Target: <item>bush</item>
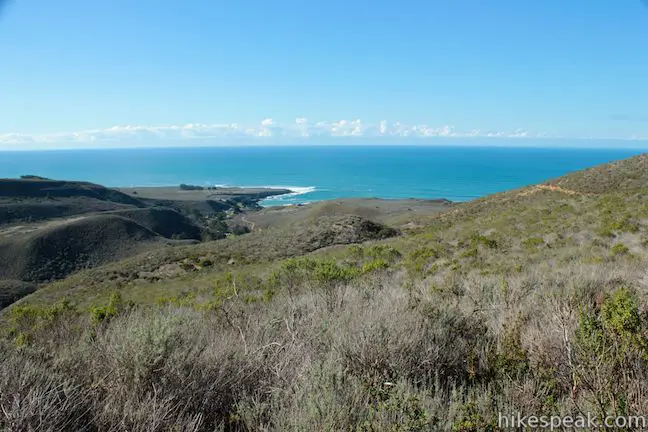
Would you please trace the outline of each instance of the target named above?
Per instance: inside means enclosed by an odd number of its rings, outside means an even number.
[[[133,307],[133,303],[128,303],[124,302],[119,292],[116,291],[111,293],[108,304],[104,306],[93,306],[90,310],[91,319],[94,324],[99,324],[112,319],[125,310],[129,308]]]
[[[373,261],[367,262],[363,265],[362,269],[362,273],[369,273],[381,270],[384,270],[389,268],[389,263],[386,261],[382,259],[374,259]]]
[[[628,413],[628,407],[636,406],[641,396],[633,388],[632,383],[648,375],[648,367],[645,362],[648,357],[648,324],[639,311],[636,295],[627,288],[621,288],[611,295],[606,297],[600,307],[582,311],[575,341],[577,362],[574,368],[575,385],[586,391],[588,398],[602,417],[614,413]]]
[[[629,248],[625,245],[622,243],[616,243],[611,249],[612,255],[624,255],[629,253]]]
[[[530,237],[523,241],[522,244],[526,249],[532,250],[536,249],[540,246],[545,245],[545,240],[541,237]]]
[[[404,263],[405,268],[408,270],[408,274],[413,277],[422,276],[426,273],[431,262],[440,258],[441,254],[437,249],[430,247],[424,247],[412,251],[407,257]]]
[[[235,235],[242,235],[247,234],[251,232],[250,228],[246,225],[236,224],[231,229],[231,233]]]

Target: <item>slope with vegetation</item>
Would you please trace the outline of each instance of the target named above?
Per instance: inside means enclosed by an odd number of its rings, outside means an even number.
[[[485,431],[497,429],[498,414],[627,416],[648,413],[648,399],[643,388],[648,375],[648,273],[648,179],[645,155],[537,185],[468,202],[427,217],[397,236],[385,227],[359,219],[338,224],[330,219],[293,227],[294,237],[287,228],[271,228],[242,237],[142,254],[130,260],[79,273],[27,296],[2,313],[4,336],[0,353],[4,367],[0,377],[0,425],[17,430],[228,430]],[[356,234],[345,232],[346,226],[367,227]]]
[[[0,260],[3,264],[0,268],[0,279],[11,279],[42,282],[62,278],[75,271],[129,256],[153,246],[160,240],[156,233],[130,219],[115,215],[95,215],[57,224],[25,235],[11,237],[0,243]]]
[[[7,224],[19,222],[29,222],[102,211],[139,207],[145,206],[142,202],[135,198],[115,190],[91,183],[50,180],[32,176],[28,176],[20,179],[0,179],[0,226]]]
[[[187,196],[182,188],[143,188],[142,192],[154,190],[160,199],[154,199],[142,196],[134,190],[121,191],[86,182],[52,180],[36,176],[24,176],[19,179],[0,179],[0,297],[0,309],[32,291],[23,288],[63,278],[77,271],[124,259],[145,251],[163,248],[182,241],[191,243],[222,238],[231,232],[240,233],[236,225],[230,226],[225,219],[226,212],[232,213],[258,207],[257,200],[269,195],[287,192],[282,190],[223,188],[211,188],[206,195],[199,191]]]

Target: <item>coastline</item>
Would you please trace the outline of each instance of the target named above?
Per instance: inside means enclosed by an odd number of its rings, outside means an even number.
[[[260,201],[266,198],[294,193],[292,190],[283,188],[251,187],[208,187],[185,185],[184,189],[181,184],[176,186],[159,186],[125,187],[113,188],[116,190],[134,197],[156,200],[185,201],[226,201],[235,198],[244,197],[251,200]]]
[[[202,187],[202,189],[183,189],[179,186],[152,186],[130,187],[118,187],[113,189],[137,198],[164,201],[223,201],[244,198],[255,201],[265,209],[269,209],[285,207],[299,207],[330,202],[360,202],[364,203],[373,202],[380,202],[389,204],[400,205],[407,203],[420,203],[445,206],[455,204],[458,202],[443,198],[419,198],[415,197],[403,198],[386,198],[371,196],[361,197],[321,199],[303,203],[292,203],[263,205],[266,200],[280,199],[300,195],[315,191],[315,187],[290,189],[286,187],[223,187],[219,186],[211,187]]]

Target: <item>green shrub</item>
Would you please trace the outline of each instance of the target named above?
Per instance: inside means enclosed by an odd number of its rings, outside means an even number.
[[[481,235],[475,235],[471,238],[471,242],[473,246],[483,245],[484,246],[490,249],[496,249],[500,246],[497,240]]]
[[[532,237],[525,239],[522,243],[522,244],[526,249],[530,249],[531,250],[536,249],[540,246],[544,245],[545,243],[544,239],[541,237]]]
[[[193,293],[189,293],[183,292],[176,296],[164,297],[157,299],[157,304],[161,306],[172,305],[180,307],[191,307],[195,306],[196,294],[192,292]]]
[[[111,293],[108,304],[103,306],[93,306],[90,310],[91,319],[94,324],[99,324],[103,322],[111,320],[124,310],[133,306],[132,302],[127,303],[123,301],[121,294],[116,291]]]
[[[597,231],[600,235],[610,237],[614,236],[618,233],[637,233],[640,228],[639,224],[634,220],[630,214],[624,214],[620,215],[609,215],[604,217],[601,221]]]
[[[364,256],[376,260],[381,259],[387,262],[393,262],[401,257],[401,253],[397,249],[390,245],[382,244],[378,244],[369,247],[365,249]]]
[[[27,303],[13,307],[10,312],[9,319],[12,324],[17,328],[22,328],[39,327],[49,322],[52,322],[66,315],[72,315],[77,313],[76,309],[69,300],[65,299],[49,306],[38,306]]]
[[[629,249],[627,246],[622,243],[616,243],[611,249],[612,254],[616,256],[617,255],[624,255],[629,253]]]
[[[357,428],[357,432],[376,432],[386,430],[392,432],[412,432],[425,431],[429,430],[430,424],[427,413],[421,403],[420,398],[416,395],[407,394],[401,390],[397,389],[393,383],[379,383],[369,387],[368,391],[370,398],[370,405],[367,417]]]
[[[461,258],[473,258],[478,256],[479,252],[477,247],[472,247],[462,252],[459,256]]]
[[[474,402],[468,402],[463,407],[460,419],[455,422],[452,427],[452,432],[494,432],[498,430],[497,425],[495,420],[488,420],[480,411]]]
[[[286,285],[290,291],[299,284],[307,282],[318,285],[327,284],[334,284],[349,281],[361,274],[361,271],[355,267],[344,266],[331,259],[317,259],[308,257],[306,258],[296,258],[287,260],[281,263],[280,268],[272,273],[269,279],[271,284],[276,288]]]
[[[605,297],[600,309],[591,308],[581,312],[579,326],[576,332],[575,347],[574,385],[581,387],[587,391],[602,417],[611,413],[627,413],[626,408],[637,403],[638,394],[634,393],[630,387],[630,382],[637,380],[648,372],[646,365],[648,358],[648,341],[647,337],[648,327],[645,317],[640,314],[636,295],[627,288],[623,288]]]
[[[388,268],[389,268],[389,263],[383,259],[375,259],[372,261],[368,262],[363,265],[362,269],[362,273],[369,273],[380,270],[384,270]]]
[[[530,367],[530,363],[527,349],[522,347],[521,338],[522,321],[518,318],[516,321],[509,325],[505,326],[499,343],[499,347],[495,364],[496,372],[502,376],[514,379],[519,377],[529,372]]]
[[[425,274],[428,266],[432,261],[439,259],[441,254],[437,249],[430,247],[424,247],[415,250],[409,253],[404,263],[405,268],[407,269],[410,276],[421,276]]]

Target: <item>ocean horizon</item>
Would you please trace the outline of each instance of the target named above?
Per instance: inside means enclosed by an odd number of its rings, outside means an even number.
[[[571,172],[644,153],[640,148],[582,148],[475,146],[276,146],[149,148],[24,151],[0,151],[0,177],[18,177],[22,175],[36,175],[56,179],[89,181],[111,187],[175,186],[181,183],[208,186],[268,187],[292,189],[294,193],[264,200],[262,204],[267,206],[306,203],[329,199],[371,197],[390,199],[416,198],[421,199],[448,199],[452,201],[465,201],[504,191],[542,182]]]

